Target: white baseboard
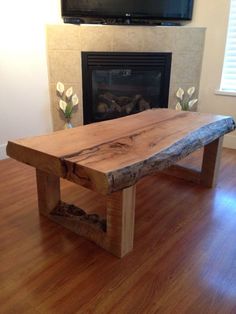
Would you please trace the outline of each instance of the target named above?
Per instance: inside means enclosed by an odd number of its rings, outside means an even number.
[[[236,136],[234,135],[228,134],[230,135],[226,135],[224,136],[223,147],[234,149],[236,149]]]
[[[1,144],[0,147],[0,160],[8,158],[8,156],[6,154],[6,148],[7,144]]]

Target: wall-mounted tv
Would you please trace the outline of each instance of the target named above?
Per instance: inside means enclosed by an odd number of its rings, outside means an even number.
[[[191,20],[192,17],[193,5],[194,0],[61,0],[62,16],[64,18],[88,17],[101,18],[121,18],[148,19],[171,20]]]

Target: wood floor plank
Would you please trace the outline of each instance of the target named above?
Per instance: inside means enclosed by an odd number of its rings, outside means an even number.
[[[34,169],[9,159],[0,162],[0,287],[0,313],[64,313],[150,313],[225,314],[236,313],[236,191],[236,151],[224,148],[219,182],[216,188],[210,189],[162,174],[143,179],[137,186],[134,245],[134,250],[124,258],[120,260],[91,243],[43,217],[39,216],[37,211],[36,182]],[[62,198],[79,206],[86,207],[87,212],[103,212],[105,199],[94,193],[62,180]],[[195,157],[188,158],[189,165],[199,162],[198,152]]]

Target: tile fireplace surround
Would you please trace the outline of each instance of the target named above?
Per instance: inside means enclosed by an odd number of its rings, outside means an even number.
[[[57,81],[65,83],[66,87],[72,86],[79,98],[79,107],[72,120],[74,126],[83,124],[82,68],[81,61],[81,51],[88,51],[119,52],[172,52],[172,59],[169,98],[169,107],[173,108],[176,103],[175,93],[178,87],[187,88],[194,85],[198,90],[201,71],[205,34],[205,28],[179,27],[141,26],[125,26],[75,25],[47,25],[47,38],[48,70],[52,117],[54,130],[58,130],[63,128],[64,123],[58,111],[58,101],[55,90]]]

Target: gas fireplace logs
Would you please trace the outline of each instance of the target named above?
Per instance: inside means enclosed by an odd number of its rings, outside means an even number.
[[[100,113],[111,113],[116,112],[120,114],[129,114],[133,112],[140,112],[151,108],[150,103],[146,100],[145,100],[143,96],[138,94],[132,97],[124,96],[117,96],[109,92],[105,92],[104,94],[100,94],[98,98],[99,98],[99,102],[97,108],[97,112]]]

